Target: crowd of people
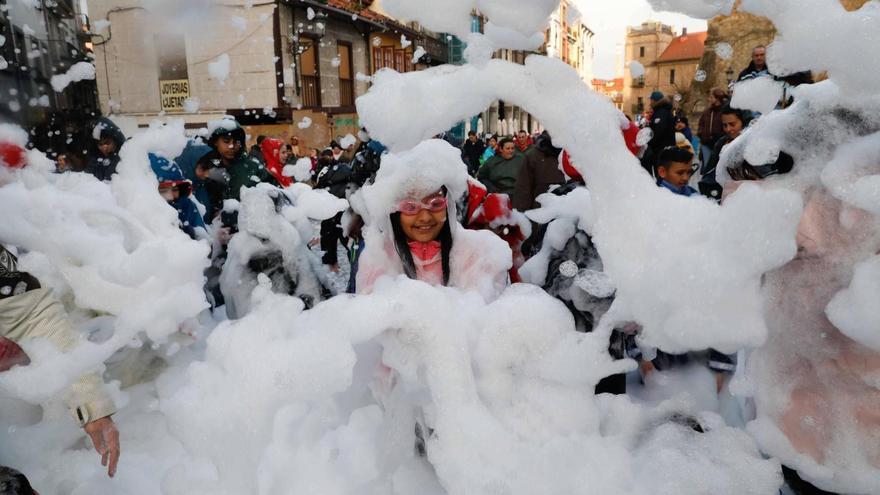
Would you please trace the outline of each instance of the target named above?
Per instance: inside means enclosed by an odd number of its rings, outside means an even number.
[[[316,226],[317,239],[309,244],[329,272],[343,273],[338,256],[340,245],[348,252],[348,293],[368,293],[379,276],[387,273],[360,255],[370,249],[382,250],[400,263],[395,272],[433,285],[477,288],[483,275],[502,285],[520,281],[519,268],[542,249],[546,227],[519,214],[541,207],[541,194],[565,195],[589,185],[547,131],[534,134],[521,130],[512,136],[479,135],[471,130],[459,153],[467,171],[469,188],[463,197],[450,196],[454,184],[441,184],[434,190],[401,191],[389,219],[392,225],[385,246],[372,247],[361,231],[365,220],[354,211],[341,212]],[[158,193],[177,211],[181,229],[194,239],[212,242],[213,268],[222,272],[225,246],[238,230],[238,219],[227,203],[241,200],[242,191],[265,183],[285,189],[298,182],[348,200],[355,191],[378,180],[386,148],[363,131],[358,142],[345,149],[337,138],[322,149],[304,149],[295,136],[287,141],[271,136],[258,136],[249,148],[245,131],[232,117],[213,124],[205,135],[191,139],[179,157],[148,156],[158,183]],[[722,149],[737,139],[754,117],[749,111],[731,107],[726,89],[712,89],[708,105],[693,130],[686,115],[677,114],[672,101],[657,90],[650,96],[651,106],[636,122],[628,120],[621,130],[624,141],[659,187],[684,197],[703,195],[720,202],[723,190],[716,179]],[[61,304],[33,276],[17,270],[14,253],[0,247],[0,286],[15,288],[0,295],[0,370],[27,363],[27,357],[16,342],[44,335],[65,351],[77,344]],[[111,418],[116,409],[101,388],[98,375],[87,375],[74,385],[68,398],[74,418],[86,430],[112,477],[120,452],[118,432]],[[554,250],[545,279],[536,282],[565,303],[583,331],[591,331],[614,294],[588,294],[590,307],[559,296],[560,276],[566,261],[576,260],[575,270],[596,266],[598,255],[587,234],[579,231],[562,250]],[[642,376],[698,362],[715,373],[720,393],[736,366],[735,357],[714,351],[673,355],[660,352],[650,358],[639,353],[633,341],[639,326],[616,329],[608,348],[614,358],[636,358]],[[126,139],[120,129],[107,118],[96,122],[91,145],[85,161],[60,154],[57,161],[58,173],[87,172],[102,181],[113,180]],[[471,256],[455,246],[466,238],[456,234],[462,229],[489,230],[505,241],[512,251],[510,268],[502,273],[483,274],[477,265],[464,265],[454,258]],[[795,162],[783,152],[773,163],[727,163],[728,174],[736,181],[760,180],[792,170]],[[740,75],[740,80],[768,74],[762,47],[756,47],[751,65]],[[603,380],[595,391],[626,394],[626,378],[619,376]],[[206,288],[207,297],[214,307],[223,307],[224,295],[208,272]],[[798,493],[825,493],[800,481]],[[639,133],[650,128],[650,139],[640,146]],[[2,159],[7,166],[24,166],[7,156]],[[0,476],[20,476],[11,471]]]

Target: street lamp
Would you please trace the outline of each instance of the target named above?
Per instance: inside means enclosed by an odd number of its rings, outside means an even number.
[[[317,12],[306,27],[300,24],[300,27],[290,37],[290,47],[294,60],[294,73],[293,75],[295,91],[298,96],[302,95],[302,85],[300,80],[302,75],[299,56],[310,47],[317,52],[319,46],[326,33],[326,25],[328,18],[327,12]],[[303,37],[310,39],[305,44],[302,40]]]
[[[300,42],[300,38],[304,36],[308,38],[316,38],[320,41],[326,35],[326,23],[329,16],[324,12],[317,12],[314,17],[307,27],[301,27],[291,36],[290,41],[295,54],[299,55],[301,46]]]

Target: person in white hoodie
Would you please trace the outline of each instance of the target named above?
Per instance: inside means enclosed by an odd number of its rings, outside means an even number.
[[[81,337],[73,329],[63,306],[53,295],[50,289],[43,288],[35,277],[26,272],[18,271],[16,256],[0,243],[0,372],[4,372],[15,366],[29,364],[30,360],[20,345],[26,341],[40,338],[47,340],[63,352],[70,352],[79,345]],[[64,401],[78,425],[88,434],[97,452],[101,455],[102,465],[107,467],[109,476],[114,477],[120,453],[119,433],[111,417],[116,411],[115,405],[105,389],[101,377],[95,372],[81,377],[66,389]],[[27,164],[24,152],[10,152],[11,143],[0,143],[0,168],[22,168]]]

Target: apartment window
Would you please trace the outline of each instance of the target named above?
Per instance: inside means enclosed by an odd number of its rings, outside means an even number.
[[[185,39],[184,34],[176,34],[170,33],[155,37],[155,44],[157,51],[157,55],[160,80],[173,80],[188,79],[188,73]]]
[[[640,58],[644,58],[645,56],[645,48],[646,47],[643,46],[639,47],[639,56]]]
[[[675,77],[676,73],[675,69],[670,69],[669,83],[673,85],[675,84]]]
[[[339,77],[340,107],[353,106],[355,97],[354,86],[354,74],[352,58],[352,44],[341,41],[337,43],[337,55],[340,61],[339,68]]]
[[[304,107],[310,108],[321,107],[320,75],[319,70],[319,57],[317,47],[314,40],[306,38],[300,38],[301,51],[299,57],[300,61],[299,63],[301,79],[301,102]]]
[[[389,68],[394,68],[394,47],[390,46],[382,46],[383,60],[383,66]]]
[[[397,72],[401,73],[406,72],[406,51],[403,49],[395,49],[394,54],[394,68]]]
[[[476,33],[483,33],[483,25],[482,20],[480,16],[472,15],[471,18],[471,32]]]
[[[157,51],[157,55],[159,78],[160,102],[163,111],[183,111],[186,99],[190,97],[185,39],[183,34],[165,34],[155,37],[155,44]]]

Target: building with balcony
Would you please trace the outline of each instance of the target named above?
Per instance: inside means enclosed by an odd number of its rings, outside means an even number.
[[[656,74],[658,79],[656,87],[666,95],[670,95],[679,111],[692,118],[696,115],[696,104],[698,99],[692,90],[694,86],[696,73],[700,65],[708,32],[688,33],[685,29],[680,36],[674,38],[655,62]]]
[[[593,80],[593,61],[594,53],[593,38],[594,34],[582,19],[581,15],[569,0],[562,0],[559,6],[551,16],[548,28],[545,32],[545,46],[544,50],[549,57],[559,58],[576,70],[583,81],[588,84]]]
[[[184,119],[188,128],[198,128],[224,115],[233,115],[244,125],[249,135],[298,136],[303,147],[322,147],[335,137],[357,133],[359,126],[354,100],[368,91],[370,74],[386,66],[404,72],[443,62],[447,50],[444,39],[417,26],[401,23],[370,7],[372,2],[361,0],[280,0],[258,3],[245,0],[233,0],[218,4],[213,11],[197,19],[197,29],[164,29],[148,9],[150,3],[143,0],[88,0],[90,19],[105,19],[111,23],[104,37],[95,39],[95,49],[101,107],[107,113],[130,117],[143,127],[155,118],[171,115]],[[413,60],[414,47],[423,45],[428,53],[419,60]]]
[[[87,80],[71,83],[59,92],[53,89],[51,81],[52,75],[63,74],[75,63],[91,60],[88,50],[83,16],[79,13],[78,4],[72,0],[38,0],[34,2],[24,2],[16,0],[0,0],[0,36],[3,40],[0,48],[0,121],[16,123],[31,131],[31,145],[52,155],[68,148],[68,142],[77,131],[78,123],[92,119],[98,112],[95,80]]]
[[[599,79],[593,79],[591,82],[593,90],[609,99],[617,109],[623,111],[623,99],[624,79],[622,78],[609,79],[611,80]]]
[[[624,83],[623,108],[624,112],[633,116],[644,111],[647,107],[650,94],[659,88],[659,74],[655,63],[660,56],[676,36],[672,27],[659,22],[649,21],[635,27],[628,27],[624,49]],[[638,62],[644,69],[644,73],[634,78],[631,68],[633,62]]]

